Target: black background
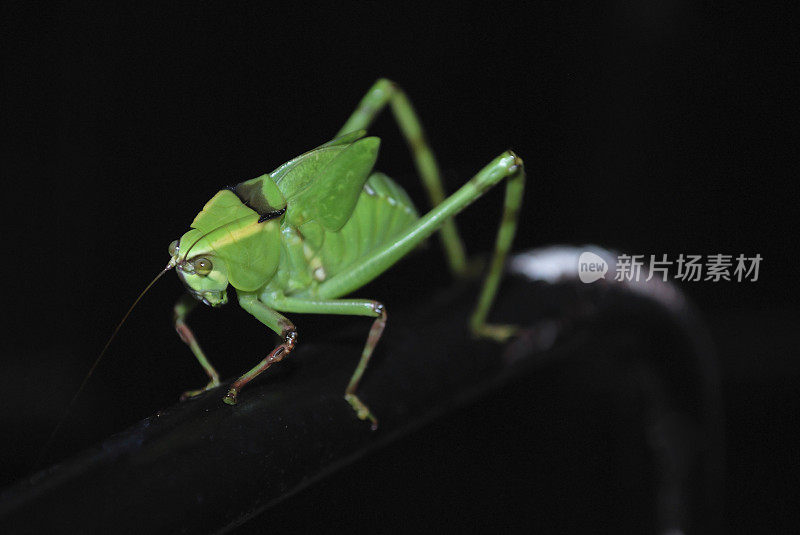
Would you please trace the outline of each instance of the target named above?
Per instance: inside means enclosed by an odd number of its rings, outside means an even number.
[[[166,245],[185,231],[194,215],[221,186],[256,176],[331,137],[375,78],[389,76],[405,88],[419,112],[451,191],[509,146],[525,159],[530,179],[516,248],[521,249],[553,243],[596,243],[634,254],[762,254],[759,282],[684,283],[682,287],[704,312],[718,345],[727,415],[728,467],[726,528],[747,530],[765,520],[793,520],[798,392],[796,293],[787,290],[794,277],[798,161],[794,144],[797,55],[796,21],[788,13],[725,5],[701,7],[687,2],[616,2],[600,6],[552,3],[516,8],[416,10],[371,2],[356,7],[254,6],[234,11],[221,7],[83,7],[73,3],[51,8],[14,3],[4,5],[3,117],[4,311],[2,346],[3,438],[0,448],[2,482],[22,476],[125,307],[167,260]],[[169,326],[172,303],[181,290],[172,274],[142,302],[79,401],[53,456],[61,458],[174,402],[177,393],[204,378]],[[248,367],[264,341],[258,327],[232,308],[198,317],[197,329],[212,355],[233,348],[244,356],[218,365],[226,378]],[[424,199],[402,140],[387,113],[372,131],[384,139],[378,166],[405,185],[420,207]],[[489,249],[499,215],[500,194],[493,191],[458,219],[472,253]],[[413,444],[424,453],[415,469],[424,474],[443,460],[425,453],[467,440],[470,421]],[[370,289],[385,302],[428,272],[411,268]],[[422,492],[416,480],[404,482],[397,494]],[[441,263],[437,248],[421,253]],[[320,522],[330,522],[331,509],[322,508]],[[314,319],[302,321],[312,333]]]

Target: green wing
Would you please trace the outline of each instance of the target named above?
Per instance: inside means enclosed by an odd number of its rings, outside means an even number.
[[[341,136],[302,154],[280,166],[269,175],[278,186],[284,197],[288,198],[302,190],[318,175],[320,171],[350,145],[365,135],[366,130],[359,130]]]
[[[354,209],[360,193],[376,161],[380,142],[376,137],[363,138],[364,130],[344,135],[304,154],[280,167],[270,175],[278,186],[287,201],[287,218],[290,223],[297,226],[309,221],[318,221],[326,230],[337,231],[346,223]]]

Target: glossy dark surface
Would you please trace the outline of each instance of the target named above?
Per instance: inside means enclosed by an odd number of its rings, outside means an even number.
[[[713,363],[702,329],[688,311],[677,317],[664,304],[613,285],[555,284],[533,283],[517,276],[509,280],[497,305],[497,318],[514,318],[527,328],[520,338],[504,347],[470,340],[464,327],[475,289],[455,287],[431,298],[427,312],[390,311],[391,325],[360,391],[380,418],[380,429],[373,434],[366,423],[356,420],[341,395],[363,339],[358,328],[329,344],[301,344],[288,364],[248,388],[235,408],[221,403],[222,388],[162,411],[74,458],[39,473],[6,490],[0,499],[0,524],[5,532],[212,532],[227,529],[277,505],[283,499],[343,467],[370,461],[370,451],[392,443],[427,423],[447,426],[453,409],[487,398],[496,404],[507,397],[506,431],[520,449],[506,477],[504,506],[517,513],[512,525],[526,525],[538,499],[528,494],[547,457],[527,459],[523,451],[554,443],[542,423],[544,407],[568,409],[581,399],[598,404],[595,424],[583,427],[583,438],[562,437],[565,451],[581,451],[580,443],[594,435],[596,442],[585,445],[589,454],[620,456],[624,470],[608,472],[606,482],[596,482],[586,499],[602,505],[600,489],[627,484],[630,510],[621,527],[637,528],[714,525],[721,454],[719,409]],[[270,527],[269,513],[252,520],[250,530]],[[401,455],[405,470],[414,471],[417,464]],[[492,450],[474,462],[491,464]],[[478,510],[463,517],[488,518]],[[477,484],[472,493],[487,491]],[[476,436],[487,431],[476,426]]]

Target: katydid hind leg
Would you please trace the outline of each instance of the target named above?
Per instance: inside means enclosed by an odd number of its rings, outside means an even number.
[[[345,272],[339,273],[323,282],[317,287],[316,294],[320,298],[332,298],[347,294],[361,287],[379,276],[440,228],[444,221],[452,217],[470,205],[490,188],[507,179],[507,221],[501,228],[500,240],[480,298],[477,311],[484,316],[477,318],[476,325],[481,325],[493,301],[502,272],[506,254],[509,250],[515,229],[516,213],[521,197],[525,177],[522,159],[511,151],[506,151],[490,162],[457,191],[414,223],[406,232],[396,237],[393,241],[374,250],[370,257],[362,260]]]
[[[353,113],[338,133],[337,137],[356,130],[368,129],[378,115],[388,104],[391,108],[393,115],[408,146],[418,173],[426,190],[431,207],[436,207],[446,198],[438,165],[434,154],[426,138],[419,118],[413,106],[403,90],[393,82],[387,79],[379,79],[367,92]],[[444,222],[439,233],[451,272],[458,277],[468,274],[468,268],[465,251],[454,220],[451,218]]]
[[[503,211],[496,239],[494,252],[475,308],[470,319],[470,327],[474,335],[503,342],[515,334],[519,328],[510,325],[490,324],[486,322],[487,317],[496,296],[505,266],[505,262],[512,245],[517,226],[519,214],[523,198],[525,178],[524,170],[520,164],[519,170],[508,178],[505,191]]]
[[[198,389],[184,392],[181,396],[181,401],[198,395],[210,389],[214,388],[220,384],[218,373],[205,355],[202,349],[198,343],[192,331],[186,323],[186,319],[189,313],[194,309],[198,302],[195,298],[188,294],[184,294],[176,303],[174,307],[174,323],[175,329],[182,341],[187,344],[209,377],[209,382],[205,387]]]

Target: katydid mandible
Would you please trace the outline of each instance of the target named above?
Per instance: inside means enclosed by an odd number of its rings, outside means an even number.
[[[467,264],[463,246],[452,218],[502,179],[507,180],[503,214],[492,259],[470,323],[472,334],[502,341],[514,334],[513,326],[487,324],[486,319],[498,287],[504,263],[514,236],[525,180],[522,160],[510,150],[500,154],[450,197],[445,198],[438,166],[410,102],[402,90],[390,80],[380,79],[374,84],[334,139],[293,159],[269,173],[219,191],[194,219],[188,232],[170,245],[168,270],[174,267],[188,291],[175,305],[175,329],[199,361],[211,380],[205,387],[183,393],[182,400],[220,385],[218,374],[198,344],[185,319],[198,301],[215,308],[228,302],[227,287],[232,286],[241,307],[281,337],[281,342],[258,364],[232,384],[223,399],[227,404],[235,404],[244,386],[275,363],[289,355],[297,343],[297,328],[281,313],[306,313],[363,316],[374,318],[361,358],[343,395],[359,417],[377,427],[377,419],[357,394],[358,385],[388,320],[385,306],[374,300],[342,297],[372,281],[438,229],[451,271],[459,277],[465,273]],[[388,176],[373,170],[381,140],[366,136],[366,131],[380,111],[389,105],[410,149],[433,209],[421,218],[404,190]]]

